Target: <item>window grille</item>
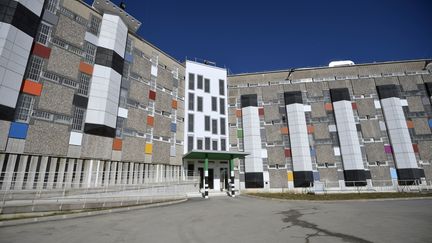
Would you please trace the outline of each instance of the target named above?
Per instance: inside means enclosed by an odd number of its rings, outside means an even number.
[[[39,57],[35,56],[32,56],[30,59],[29,66],[28,64],[29,70],[28,68],[27,78],[37,82],[39,82],[39,80],[42,68],[43,63],[43,59]]]
[[[21,94],[18,100],[16,111],[16,117],[15,117],[17,121],[25,122],[29,122],[30,114],[32,109],[33,101],[33,97],[30,96],[25,94]]]
[[[91,14],[90,25],[88,29],[89,32],[95,35],[98,35],[100,27],[101,21],[102,20],[94,15],[92,15]]]
[[[84,49],[85,54],[84,58],[85,62],[90,63],[88,64],[93,64],[95,59],[96,51],[96,46],[92,44],[89,42],[85,42]]]
[[[55,14],[57,10],[58,0],[48,0],[48,2],[46,6],[46,9]]]
[[[90,79],[91,77],[88,75],[81,73],[80,76],[80,81],[78,91],[79,95],[80,94],[87,96],[88,94]]]
[[[83,129],[84,115],[85,109],[77,107],[75,107],[72,120],[72,129],[75,130],[81,131]]]
[[[48,25],[44,23],[41,23],[38,33],[36,37],[36,42],[38,42],[46,46],[48,43],[51,31],[51,26]]]

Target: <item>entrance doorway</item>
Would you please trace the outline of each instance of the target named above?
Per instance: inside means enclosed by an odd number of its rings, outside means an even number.
[[[220,185],[221,191],[226,190],[230,189],[229,188],[228,179],[228,169],[226,168],[220,168]]]
[[[214,189],[214,169],[210,169],[209,167],[208,172],[208,181],[209,189]],[[200,179],[200,189],[203,189],[204,187],[204,168],[198,168]]]

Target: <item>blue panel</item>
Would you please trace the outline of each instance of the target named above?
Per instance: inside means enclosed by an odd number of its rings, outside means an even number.
[[[312,157],[316,156],[315,150],[312,148],[310,149],[310,153]]]
[[[429,123],[430,128],[432,128],[432,118],[431,120],[430,118]]]
[[[396,169],[394,168],[390,168],[390,172],[392,180],[393,179],[397,179],[398,178]]]
[[[15,122],[12,122],[10,126],[9,135],[8,137],[10,138],[25,139],[27,135],[28,128],[28,124]]]
[[[133,61],[133,56],[131,54],[127,53],[125,53],[125,58],[124,56],[125,61],[132,63]]]
[[[171,132],[176,132],[176,123],[171,123]]]
[[[320,179],[320,175],[319,171],[313,171],[313,177],[314,181],[319,181]]]

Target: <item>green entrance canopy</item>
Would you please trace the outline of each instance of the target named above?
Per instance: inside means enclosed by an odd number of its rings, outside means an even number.
[[[243,152],[237,152],[221,151],[201,150],[200,151],[192,150],[183,156],[183,159],[200,159],[204,160],[206,157],[210,160],[227,160],[239,158],[241,159],[250,154]]]

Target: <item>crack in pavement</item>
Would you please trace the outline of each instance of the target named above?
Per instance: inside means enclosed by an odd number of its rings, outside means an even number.
[[[304,228],[305,228],[317,231],[312,234],[306,234],[305,241],[306,239],[306,243],[309,243],[311,238],[321,236],[326,236],[339,238],[345,242],[364,243],[372,243],[372,242],[355,236],[334,232],[321,228],[316,224],[308,222],[299,218],[304,215],[297,210],[291,209],[292,210],[284,211],[277,213],[284,215],[283,222],[292,224],[281,229],[284,229],[290,228],[294,226],[298,226]]]

